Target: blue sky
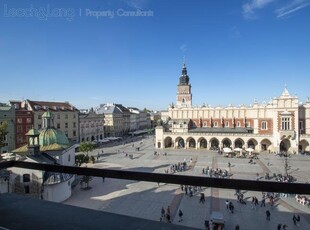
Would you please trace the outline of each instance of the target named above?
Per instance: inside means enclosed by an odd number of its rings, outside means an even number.
[[[121,103],[126,106],[155,109],[166,109],[171,102],[175,102],[177,85],[181,71],[183,60],[185,58],[192,87],[193,105],[211,104],[212,106],[234,104],[251,104],[255,97],[260,102],[280,95],[286,85],[291,94],[295,94],[304,102],[309,95],[310,75],[310,0],[207,0],[112,0],[90,1],[1,1],[0,10],[0,101],[5,102],[14,99],[69,101],[78,108],[87,108],[108,102]],[[146,16],[125,16],[124,12],[145,12]],[[40,9],[50,13],[45,16],[39,14]]]

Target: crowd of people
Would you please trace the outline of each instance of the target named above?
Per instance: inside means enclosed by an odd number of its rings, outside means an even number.
[[[208,167],[202,169],[202,174],[203,174],[207,176],[218,178],[225,178],[229,176],[229,174],[227,170],[226,169],[222,169],[216,168],[217,169],[209,168],[209,166],[206,166]]]

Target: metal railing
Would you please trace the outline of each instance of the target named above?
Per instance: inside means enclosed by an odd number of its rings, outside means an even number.
[[[195,176],[177,175],[157,173],[141,172],[124,170],[104,169],[68,166],[37,163],[18,161],[5,161],[0,163],[0,170],[13,167],[22,168],[45,171],[56,172],[80,175],[121,179],[162,183],[185,185],[220,188],[225,189],[234,189],[256,191],[275,192],[279,193],[298,194],[310,194],[310,184],[300,183],[273,182],[267,181],[259,181],[235,179],[213,178],[201,176]]]

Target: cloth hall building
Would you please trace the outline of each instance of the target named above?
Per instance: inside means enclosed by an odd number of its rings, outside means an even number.
[[[300,103],[298,97],[290,95],[286,87],[280,96],[272,99],[267,103],[260,104],[255,101],[253,105],[235,107],[230,105],[226,107],[211,107],[207,106],[195,107],[192,106],[192,96],[190,80],[187,71],[185,64],[184,64],[177,88],[176,105],[170,105],[167,111],[162,114],[162,117],[166,117],[167,122],[156,127],[156,148],[161,149],[171,148],[198,149],[221,149],[225,147],[246,149],[251,148],[258,152],[265,151],[274,152],[283,151],[291,153],[310,151],[310,100],[305,103]]]

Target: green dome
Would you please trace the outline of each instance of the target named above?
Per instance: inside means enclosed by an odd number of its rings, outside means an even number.
[[[39,130],[37,130],[33,128],[31,129],[24,135],[29,136],[39,136],[40,133],[37,131]]]
[[[55,116],[49,111],[48,111],[44,112],[44,114],[42,116],[42,118],[52,118]]]
[[[41,147],[50,145],[54,144],[58,144],[65,147],[69,145],[69,142],[67,136],[61,131],[54,128],[46,128],[40,132],[39,138],[39,142]]]

